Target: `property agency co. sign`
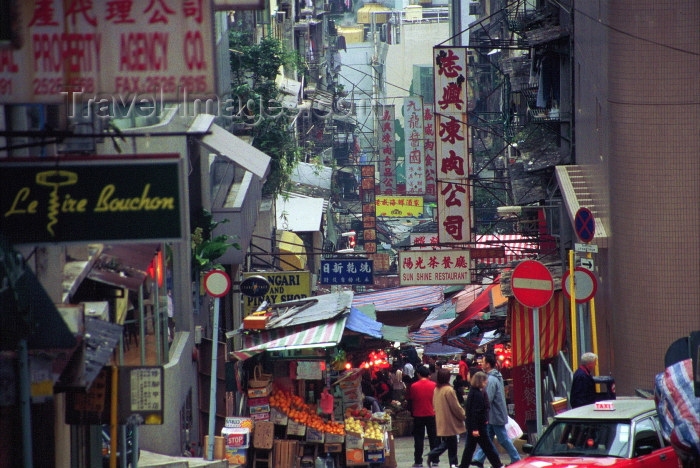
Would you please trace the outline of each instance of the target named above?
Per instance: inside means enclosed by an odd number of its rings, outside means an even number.
[[[181,212],[183,208],[183,189],[180,182],[181,162],[179,156],[170,154],[145,157],[36,159],[0,163],[0,185],[2,192],[0,199],[0,232],[11,242],[17,244],[34,244],[122,240],[176,240],[181,238],[183,231]]]

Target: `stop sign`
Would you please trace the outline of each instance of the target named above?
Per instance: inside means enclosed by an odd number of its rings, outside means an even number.
[[[551,274],[547,268],[540,262],[532,260],[527,260],[517,265],[513,272],[511,279],[511,285],[514,296],[522,305],[532,308],[538,308],[543,306],[549,302],[553,294],[554,284]]]

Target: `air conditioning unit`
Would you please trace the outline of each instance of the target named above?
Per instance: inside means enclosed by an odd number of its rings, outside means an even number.
[[[472,16],[478,16],[482,15],[481,3],[479,2],[470,2],[469,5],[469,15]]]

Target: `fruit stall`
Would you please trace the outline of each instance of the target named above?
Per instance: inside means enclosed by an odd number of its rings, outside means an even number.
[[[350,310],[349,302],[335,301],[332,310],[313,312],[324,301],[323,296],[316,296],[312,305],[303,305],[304,301],[296,301],[285,308],[284,303],[275,305],[273,309],[283,309],[283,313],[268,316],[258,337],[247,329],[243,349],[230,353],[238,361],[236,374],[238,402],[233,412],[252,421],[250,437],[240,437],[241,430],[228,429],[226,434],[236,445],[235,458],[229,458],[229,466],[254,466],[266,461],[273,468],[339,468],[348,466],[395,467],[390,413],[372,412],[363,407],[363,397],[360,386],[363,372],[345,353],[345,349],[353,348],[356,352],[365,340],[357,336],[358,330],[346,329]],[[259,432],[269,433],[268,437],[256,437]],[[376,350],[377,338],[373,337],[372,344]]]

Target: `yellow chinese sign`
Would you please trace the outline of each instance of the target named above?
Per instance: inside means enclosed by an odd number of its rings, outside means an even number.
[[[420,217],[423,213],[423,197],[419,196],[388,196],[376,195],[376,216],[399,217]]]
[[[258,308],[263,301],[267,301],[268,305],[282,302],[306,298],[311,295],[311,273],[308,271],[296,271],[292,272],[249,272],[243,273],[244,279],[250,276],[263,276],[270,282],[270,289],[265,296],[259,297],[243,296],[243,315],[248,316]]]

